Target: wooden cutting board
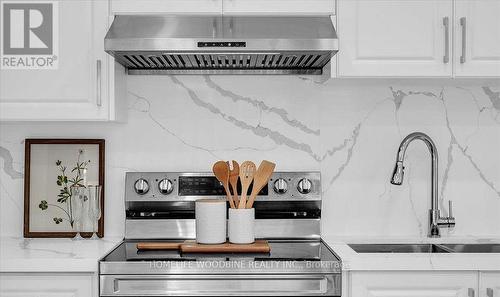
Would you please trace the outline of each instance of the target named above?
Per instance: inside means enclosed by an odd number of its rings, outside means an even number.
[[[267,241],[263,240],[257,240],[252,244],[233,244],[228,242],[221,244],[199,244],[194,241],[186,241],[183,243],[151,242],[137,243],[137,250],[179,250],[183,253],[269,253],[271,249]]]

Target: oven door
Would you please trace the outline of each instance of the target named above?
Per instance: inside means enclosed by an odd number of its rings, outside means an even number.
[[[100,296],[194,296],[218,295],[245,296],[251,295],[274,296],[304,295],[315,296],[341,296],[341,274],[309,274],[307,275],[100,275]]]

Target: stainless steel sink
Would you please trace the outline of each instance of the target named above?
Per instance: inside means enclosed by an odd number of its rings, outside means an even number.
[[[359,253],[449,253],[450,251],[438,245],[432,244],[348,244],[353,250]]]
[[[440,246],[450,250],[451,252],[458,253],[500,253],[500,244],[441,244]]]
[[[500,244],[348,244],[352,249],[358,253],[500,253]]]

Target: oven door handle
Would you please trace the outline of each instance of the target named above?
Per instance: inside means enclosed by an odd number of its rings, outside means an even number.
[[[340,296],[340,274],[313,274],[295,275],[291,274],[273,275],[260,274],[256,275],[210,275],[100,275],[100,296],[129,296],[133,295],[148,296],[179,295],[221,295],[238,295],[242,296],[253,295],[319,295]]]

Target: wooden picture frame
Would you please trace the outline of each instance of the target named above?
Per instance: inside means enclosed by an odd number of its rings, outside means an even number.
[[[81,155],[87,156],[90,175],[94,179],[92,183],[101,185],[102,189],[100,205],[101,211],[101,217],[98,222],[98,236],[103,238],[104,232],[105,162],[105,139],[25,139],[24,194],[24,238],[70,238],[76,236],[72,229],[67,230],[71,222],[65,216],[69,218],[69,214],[65,211],[63,202],[57,201],[58,195],[53,195],[63,187],[59,183],[59,175],[68,177],[72,172],[71,168],[80,160]],[[53,214],[58,209],[60,218],[51,218],[46,209],[50,209]],[[93,232],[81,232],[82,237],[90,237]],[[43,222],[43,226],[36,226],[34,221]],[[33,175],[32,171],[40,172],[45,174]],[[42,185],[36,190],[31,188],[35,185]],[[66,161],[72,158],[76,158],[76,162]],[[68,170],[68,174],[61,170],[65,168]],[[53,154],[60,154],[62,158],[57,157]],[[48,200],[40,201],[43,197]],[[46,203],[42,208],[42,202]],[[51,230],[55,227],[59,230]]]

